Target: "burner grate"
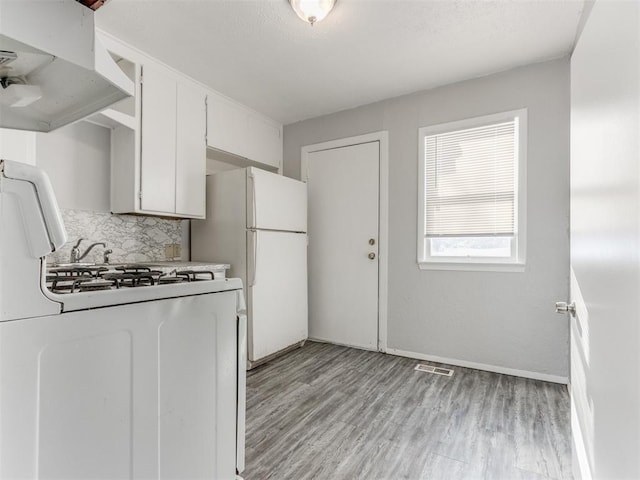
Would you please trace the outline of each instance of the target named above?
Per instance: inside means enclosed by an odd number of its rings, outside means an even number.
[[[129,265],[116,266],[111,269],[103,266],[54,267],[47,270],[46,279],[47,288],[56,293],[69,293],[126,288],[132,288],[174,284],[192,282],[214,280],[214,273],[210,271],[192,270],[171,271],[167,273],[157,270],[153,270],[147,266],[131,264]]]

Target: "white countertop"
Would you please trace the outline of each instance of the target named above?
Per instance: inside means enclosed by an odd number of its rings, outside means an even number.
[[[90,267],[104,267],[114,270],[120,266],[134,265],[160,271],[164,273],[170,274],[177,270],[210,271],[214,273],[216,279],[209,281],[189,282],[167,285],[157,285],[152,287],[130,288],[60,294],[52,293],[43,286],[43,290],[46,296],[53,300],[62,304],[62,311],[66,312],[106,306],[194,295],[214,293],[232,290],[242,290],[242,284],[241,279],[226,279],[225,274],[230,265],[225,263],[205,262],[173,261],[160,261],[158,262],[115,263],[105,264],[89,264],[80,262],[76,264],[48,264],[47,269],[57,268]]]
[[[213,271],[222,271],[230,268],[230,264],[210,262],[171,261],[162,261],[158,262],[137,262],[134,264],[150,268],[153,270],[159,270],[165,273],[175,270]],[[110,264],[113,266],[128,265],[126,264]],[[103,265],[108,267],[111,265]]]

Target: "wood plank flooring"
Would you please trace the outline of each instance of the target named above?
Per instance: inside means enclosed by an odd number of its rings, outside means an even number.
[[[569,399],[566,386],[459,367],[449,377],[414,371],[416,360],[332,345],[309,342],[303,347],[247,373],[247,435],[245,480],[296,480],[497,479],[571,479],[571,462]]]

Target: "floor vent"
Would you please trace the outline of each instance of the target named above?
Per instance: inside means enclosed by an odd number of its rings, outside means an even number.
[[[445,376],[453,376],[453,370],[434,366],[425,364],[418,364],[415,368],[415,370],[425,372],[432,373]]]

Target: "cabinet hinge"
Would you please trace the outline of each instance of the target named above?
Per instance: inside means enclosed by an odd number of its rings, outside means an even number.
[[[143,196],[142,191],[141,190],[140,192],[139,190],[138,196],[141,201]]]

